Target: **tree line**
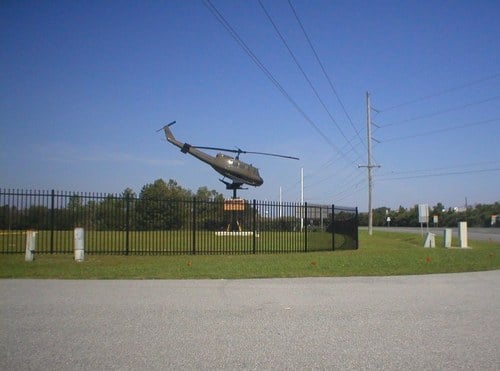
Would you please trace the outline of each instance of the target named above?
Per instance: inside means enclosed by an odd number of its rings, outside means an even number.
[[[132,189],[127,188],[120,194],[99,195],[82,193],[23,192],[4,195],[0,209],[0,229],[7,230],[24,230],[28,229],[45,230],[53,229],[68,230],[78,226],[100,230],[137,230],[178,229],[190,221],[188,216],[191,212],[193,197],[199,202],[199,210],[200,220],[208,213],[215,210],[208,210],[208,206],[218,202],[205,202],[223,200],[223,195],[206,187],[200,187],[195,193],[180,186],[176,181],[171,179],[167,182],[162,179],[157,179],[153,183],[144,185],[138,196]]]
[[[500,201],[493,204],[478,204],[473,206],[469,206],[462,210],[457,210],[451,207],[447,208],[441,203],[429,208],[429,227],[456,227],[460,221],[466,221],[469,227],[500,227]],[[415,227],[420,226],[418,215],[418,205],[407,209],[402,206],[395,210],[385,207],[377,208],[373,210],[373,226],[384,226]],[[360,225],[368,226],[368,213],[360,213]],[[491,217],[495,215],[499,216],[496,219]]]
[[[297,230],[300,226],[295,215],[289,214],[276,218],[277,211],[268,216],[261,207],[252,205],[252,202],[246,201],[244,209],[236,212],[224,209],[224,196],[216,191],[201,186],[196,192],[183,188],[174,180],[157,179],[152,183],[144,185],[138,195],[132,189],[127,188],[119,194],[101,194],[38,192],[21,192],[7,193],[0,191],[0,230],[70,230],[77,227],[99,230],[127,231],[134,230],[143,231],[192,229],[194,224],[197,230],[219,230],[226,229],[229,223],[237,225],[237,219],[244,220],[247,227],[254,222],[266,221],[266,230]],[[270,203],[265,208],[278,210],[278,206]]]
[[[0,205],[0,229],[5,230],[9,229],[24,230],[32,228],[40,230],[55,229],[67,230],[79,226],[101,230],[154,230],[186,228],[191,223],[195,222],[198,228],[209,230],[221,229],[234,214],[223,210],[224,196],[216,191],[201,186],[195,193],[182,187],[174,180],[157,179],[152,183],[144,185],[138,195],[129,187],[119,194],[110,194],[97,197],[93,195],[83,194],[64,194],[55,206],[50,193],[41,195],[23,194],[7,200],[4,193]],[[460,221],[467,221],[470,227],[500,227],[500,217],[492,225],[492,215],[500,215],[500,202],[492,204],[482,204],[471,206],[462,211],[446,208],[441,202],[430,208],[429,226],[448,227],[456,227]],[[418,205],[407,209],[401,206],[394,211],[384,206],[373,210],[373,226],[400,226],[419,227],[418,212]],[[257,208],[255,212],[259,220],[266,220],[267,228],[282,230],[297,230],[297,210],[292,210],[288,214],[268,215]],[[252,221],[253,206],[247,200],[245,210],[240,212],[238,217]],[[368,225],[368,213],[359,213],[359,225]],[[328,225],[331,220],[331,215],[325,215],[322,223]],[[196,220],[193,222],[193,200],[196,200]],[[315,221],[307,220],[306,225]]]

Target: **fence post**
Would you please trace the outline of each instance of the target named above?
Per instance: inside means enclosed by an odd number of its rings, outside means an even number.
[[[332,206],[332,215],[331,219],[332,231],[332,251],[336,250],[335,249],[335,207],[333,203]]]
[[[307,207],[307,202],[305,202],[304,205],[304,219],[305,223],[304,230],[304,244],[305,242],[304,251],[307,252],[308,250],[308,245],[307,232],[308,228]]]
[[[252,217],[253,229],[252,227],[253,235],[253,254],[256,254],[256,201],[257,200],[253,199],[253,213]]]
[[[129,238],[130,222],[129,218],[130,202],[130,196],[128,192],[126,194],[126,208],[125,212],[126,222],[125,228],[126,226],[125,251],[125,255],[129,255]]]
[[[356,214],[355,230],[356,242],[356,249],[360,248],[359,247],[359,220],[358,211],[358,207],[355,208]]]
[[[196,197],[193,197],[192,204],[192,254],[195,255],[196,253]]]
[[[55,222],[54,218],[55,212],[54,206],[55,196],[55,192],[53,188],[51,191],[51,198],[50,219],[50,253],[53,254],[54,252],[54,236]]]

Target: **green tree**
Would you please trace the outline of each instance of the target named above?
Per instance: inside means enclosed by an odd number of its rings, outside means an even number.
[[[208,200],[215,201],[222,201],[224,198],[223,194],[219,193],[215,190],[210,190],[205,186],[198,188],[197,192],[196,192],[195,196],[197,200],[210,201]]]
[[[438,227],[456,227],[460,221],[467,221],[469,227],[490,227],[492,215],[500,215],[500,203],[496,202],[493,204],[469,206],[466,211],[458,211],[452,207],[447,208],[440,202],[430,209],[431,213],[429,223],[433,224],[432,216],[438,216]],[[398,210],[391,211],[385,207],[374,209],[373,226],[381,226],[382,220],[388,216],[391,218],[391,226],[406,226],[415,227],[420,225],[418,221],[418,204],[412,208],[406,209],[401,205]],[[360,213],[359,217],[360,225],[368,225],[368,213]],[[495,226],[500,227],[500,223],[496,222]]]
[[[0,229],[6,230],[10,229],[15,228],[13,224],[13,215],[16,214],[16,210],[13,206],[12,208],[8,205],[4,205],[0,207]]]
[[[127,188],[122,192],[121,196],[123,199],[124,204],[125,222],[125,227],[131,230],[135,230],[137,227],[136,219],[137,219],[136,209],[137,201],[137,195],[131,188]]]
[[[223,205],[224,199],[223,195],[214,190],[209,190],[206,186],[200,187],[196,193],[195,198],[196,218],[197,228],[200,228],[204,230],[218,230],[222,228],[220,217],[223,211]]]
[[[68,203],[66,207],[66,212],[67,216],[63,222],[66,228],[87,227],[85,224],[85,210],[82,199],[79,195],[75,194],[69,197]]]
[[[143,187],[140,193],[136,208],[138,228],[148,230],[159,230],[178,229],[189,222],[189,218],[191,207],[190,202],[191,192],[182,188],[177,182],[171,179],[167,183],[162,179],[157,179],[152,184],[148,184]]]
[[[122,197],[109,194],[97,205],[93,218],[95,221],[95,227],[100,230],[125,230],[126,218],[126,200]]]

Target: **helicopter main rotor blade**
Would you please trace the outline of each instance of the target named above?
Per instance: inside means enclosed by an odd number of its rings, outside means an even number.
[[[197,146],[193,146],[193,148],[203,149],[207,149],[217,151],[221,151],[228,152],[237,153],[238,155],[242,153],[246,153],[254,155],[272,156],[276,157],[287,158],[293,160],[301,160],[297,157],[284,155],[276,154],[278,153],[260,152],[248,151],[244,151],[238,148],[239,149],[235,149],[216,147],[209,147]]]
[[[191,146],[198,149],[200,149],[215,150],[228,152],[240,154],[253,154],[278,157],[290,159],[299,160],[299,158],[297,157],[291,156],[272,153],[262,152],[250,151],[246,151],[239,149],[231,149],[218,147],[196,146]]]
[[[291,156],[278,154],[272,153],[261,152],[249,151],[244,151],[240,150],[239,152],[241,153],[248,154],[254,154],[270,156],[279,157],[288,159],[301,160],[297,157]]]

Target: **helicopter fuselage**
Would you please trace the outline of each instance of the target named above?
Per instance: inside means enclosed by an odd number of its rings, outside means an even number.
[[[221,153],[217,153],[213,162],[211,165],[215,170],[224,176],[229,178],[236,183],[241,183],[253,186],[259,186],[263,184],[263,180],[260,175],[258,169],[253,166],[233,157]]]
[[[210,165],[215,170],[222,175],[232,180],[233,184],[225,182],[229,189],[239,188],[244,184],[254,186],[259,186],[263,184],[263,180],[257,168],[238,159],[221,153],[217,153],[216,156],[212,156],[194,147],[189,144],[178,141],[173,135],[170,129],[171,124],[163,127],[167,141],[180,148],[182,153],[188,153],[198,159]]]

